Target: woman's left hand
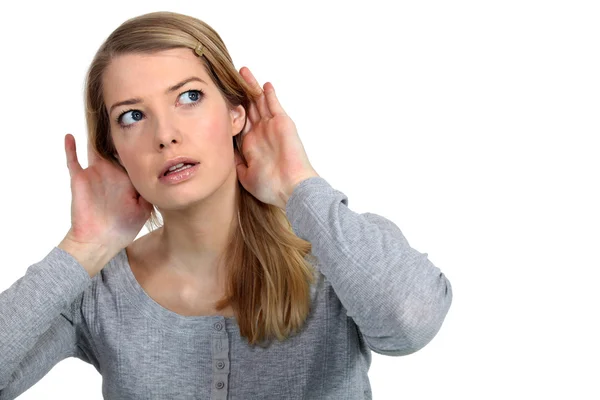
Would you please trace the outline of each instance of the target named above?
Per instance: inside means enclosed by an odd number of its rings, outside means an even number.
[[[248,165],[246,166],[236,151],[235,159],[238,178],[245,189],[262,202],[274,205],[285,210],[288,199],[297,185],[304,180],[318,175],[311,165],[301,142],[294,123],[281,106],[276,96],[273,85],[269,82],[265,83],[263,90],[247,67],[241,67],[240,73],[247,83],[262,93],[256,101],[252,101],[248,113],[248,121],[242,133],[243,137],[242,151]]]

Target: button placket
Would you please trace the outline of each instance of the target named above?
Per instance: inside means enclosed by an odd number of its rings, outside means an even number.
[[[211,393],[211,400],[227,400],[229,367],[229,339],[225,327],[225,320],[222,321],[218,321],[213,324],[213,328],[211,336],[212,350],[213,374],[212,373],[213,383]]]

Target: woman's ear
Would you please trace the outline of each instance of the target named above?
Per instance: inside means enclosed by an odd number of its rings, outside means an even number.
[[[234,108],[230,110],[231,121],[232,127],[232,136],[239,134],[243,128],[246,121],[246,113],[244,107],[241,105],[239,105]]]

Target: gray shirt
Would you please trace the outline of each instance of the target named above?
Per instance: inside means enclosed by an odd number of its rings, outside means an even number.
[[[317,281],[311,288],[311,311],[302,332],[281,342],[275,339],[268,348],[250,347],[240,335],[235,318],[216,316],[183,316],[164,308],[147,295],[133,276],[124,248],[93,279],[70,254],[55,246],[40,262],[30,265],[24,275],[0,295],[0,400],[13,399],[36,383],[62,359],[76,357],[93,365],[102,376],[102,392],[105,399],[138,399],[372,399],[368,375],[372,352],[390,356],[403,356],[419,350],[432,340],[439,330],[451,304],[452,290],[449,280],[428,259],[427,254],[411,248],[399,228],[388,219],[373,213],[358,214],[348,208],[348,198],[321,177],[312,177],[301,182],[288,200],[286,213],[295,234],[311,243]]]

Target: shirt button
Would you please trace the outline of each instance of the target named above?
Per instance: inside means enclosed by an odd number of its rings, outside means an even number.
[[[224,386],[224,382],[220,381],[216,383],[215,386],[218,389],[222,389]]]
[[[214,324],[214,329],[218,331],[221,331],[223,328],[223,324],[220,322],[218,322]]]
[[[226,364],[222,361],[218,361],[216,365],[218,369],[223,369],[225,365]]]

